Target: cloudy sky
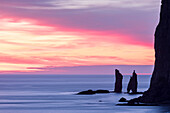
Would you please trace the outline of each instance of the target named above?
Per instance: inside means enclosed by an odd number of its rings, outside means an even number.
[[[116,65],[153,65],[154,61],[153,39],[154,34],[154,30],[158,22],[159,14],[160,0],[0,0],[0,68],[0,73],[35,73],[42,74],[40,73],[53,74],[71,74],[78,70],[82,70],[88,74],[93,73],[95,74],[99,73],[98,66],[106,68],[107,66]],[[93,67],[94,71],[92,72],[87,71]]]

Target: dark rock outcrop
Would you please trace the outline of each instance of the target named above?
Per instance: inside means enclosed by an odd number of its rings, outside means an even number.
[[[88,95],[97,94],[92,90],[86,90],[88,91],[83,91],[78,93],[77,95]]]
[[[119,93],[123,92],[122,91],[122,81],[123,77],[121,73],[120,74],[119,70],[116,69],[115,72],[115,77],[116,79],[114,92]]]
[[[140,99],[140,102],[147,103],[170,103],[170,0],[162,0],[161,10],[160,17],[160,21],[156,29],[155,36],[155,65],[151,80],[150,88],[144,94]]]
[[[120,102],[128,102],[126,98],[122,97],[119,101]]]
[[[128,85],[127,89],[127,93],[130,93],[130,91],[133,91],[131,92],[133,94],[137,93],[137,88],[138,84],[137,79],[137,74],[135,73],[135,69],[132,76],[133,77],[131,77],[129,82]]]
[[[119,101],[119,102],[123,102],[116,105],[121,106],[159,106],[159,104],[151,103],[140,103],[140,101],[141,97],[136,98],[129,100],[125,99],[127,98],[122,97]]]
[[[94,92],[98,94],[101,93],[110,93],[110,91],[106,90],[97,90]]]
[[[106,90],[95,90],[97,91],[90,90],[86,90],[88,91],[83,91],[76,94],[79,95],[90,95],[97,94],[110,93],[110,91]]]

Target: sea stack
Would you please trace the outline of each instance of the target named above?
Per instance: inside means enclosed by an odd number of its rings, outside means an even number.
[[[121,73],[120,73],[118,69],[116,69],[115,72],[115,76],[116,80],[115,84],[115,88],[114,92],[119,93],[123,92],[122,91],[122,81],[123,77]]]
[[[147,103],[170,103],[170,0],[162,0],[161,11],[160,16],[160,20],[158,25],[156,29],[155,36],[155,64],[154,69],[151,80],[150,88],[144,94],[140,99],[140,102]]]
[[[133,94],[137,93],[137,88],[138,84],[137,79],[137,74],[135,73],[135,69],[134,71],[131,78],[130,79],[129,84],[128,82],[127,93],[130,93],[130,91],[133,91],[131,92]]]

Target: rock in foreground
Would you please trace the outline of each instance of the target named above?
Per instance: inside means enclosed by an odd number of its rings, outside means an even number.
[[[140,98],[142,97],[131,99],[133,100],[127,100],[127,99],[123,97],[118,101],[120,102],[124,102],[122,103],[117,104],[117,106],[160,106],[158,104],[152,103],[140,103]]]

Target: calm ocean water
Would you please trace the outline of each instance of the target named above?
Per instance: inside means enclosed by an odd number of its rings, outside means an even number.
[[[76,93],[81,91],[90,89],[95,90],[100,89],[113,90],[114,86],[114,76],[108,75],[0,75],[0,113],[131,113],[135,112],[140,113],[151,113],[149,112],[158,113],[170,113],[169,107],[164,106],[160,107],[156,106],[141,106],[137,107],[133,106],[132,107],[126,106],[115,106],[118,102],[121,97],[125,97],[128,99],[135,98],[141,95],[130,95],[122,93],[123,94],[106,94],[88,95],[90,96],[84,95],[75,95]],[[139,86],[138,91],[146,91],[149,86],[151,76],[147,75],[139,75],[138,80]],[[125,93],[130,76],[126,75],[123,80],[123,90]],[[101,100],[103,102],[98,102]]]

